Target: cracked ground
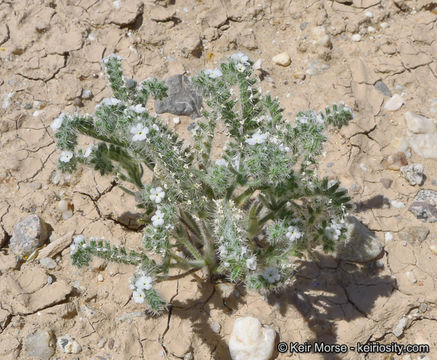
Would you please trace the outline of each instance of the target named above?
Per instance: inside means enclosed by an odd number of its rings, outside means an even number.
[[[230,359],[227,344],[234,320],[239,316],[254,316],[277,331],[281,341],[320,341],[350,344],[371,342],[431,345],[429,359],[437,359],[437,264],[437,225],[420,222],[407,210],[419,188],[410,185],[395,167],[385,166],[388,155],[394,155],[406,134],[404,114],[407,110],[435,119],[437,111],[437,2],[429,0],[280,1],[264,0],[128,0],[114,1],[92,0],[5,0],[0,2],[0,227],[8,240],[18,220],[35,212],[52,227],[51,240],[73,233],[102,237],[140,251],[141,232],[135,229],[135,201],[118,188],[113,179],[102,177],[89,169],[81,169],[69,177],[56,171],[58,153],[50,123],[61,113],[92,113],[101,99],[110,96],[99,61],[113,52],[124,57],[125,76],[141,80],[151,76],[161,78],[180,73],[193,74],[205,68],[214,68],[220,59],[240,50],[256,61],[263,58],[260,87],[278,97],[290,121],[299,110],[318,109],[342,101],[354,108],[355,118],[348,127],[329,132],[324,156],[320,160],[319,175],[338,180],[348,189],[356,205],[355,215],[385,243],[384,256],[376,262],[361,265],[339,262],[321,253],[317,262],[301,260],[295,284],[282,294],[264,297],[227,284],[201,284],[191,275],[158,284],[158,290],[171,304],[167,314],[157,318],[146,316],[141,305],[133,303],[128,285],[132,267],[95,260],[88,270],[72,267],[68,247],[55,256],[56,268],[48,270],[36,260],[17,264],[7,245],[0,251],[0,359],[30,359],[24,345],[25,338],[39,328],[50,328],[58,338],[69,333],[83,348],[77,355],[65,355],[58,347],[52,359],[182,359],[191,352],[194,360]],[[277,359],[417,360],[420,355],[349,354],[277,354]],[[413,151],[407,162],[424,164],[427,179],[421,188],[437,190],[437,160],[419,158]],[[392,94],[401,94],[404,104],[397,111],[387,111],[384,107],[391,95],[384,94],[375,86],[381,80]],[[180,125],[175,125],[169,113],[161,117],[189,142],[187,127],[193,120],[182,116]],[[286,68],[274,64],[271,58],[285,50],[293,62]],[[412,227],[418,227],[425,236],[411,241],[404,240]],[[393,330],[404,316],[408,320],[400,338],[393,334]],[[73,215],[64,216],[59,209],[59,201],[66,201]],[[314,28],[324,26],[328,42],[315,35]],[[395,199],[406,206],[398,209],[387,204]],[[218,134],[215,152],[219,152],[224,135]],[[359,42],[351,41],[353,33],[362,35]],[[87,146],[91,139],[82,139],[81,145]],[[90,90],[92,95],[84,97],[84,90]]]

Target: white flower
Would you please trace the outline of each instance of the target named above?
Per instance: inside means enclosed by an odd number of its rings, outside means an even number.
[[[72,158],[73,156],[73,152],[69,151],[63,151],[60,156],[59,160],[62,162],[68,163]]]
[[[328,238],[328,239],[336,241],[339,237],[341,235],[341,231],[337,228],[333,226],[332,226],[325,228],[325,232]]]
[[[287,146],[282,145],[284,144],[280,144],[279,147],[280,150],[284,152],[289,152],[290,150],[291,149]]]
[[[245,140],[247,141],[244,141],[250,145],[261,144],[265,142],[267,138],[267,134],[261,134],[259,130],[257,133],[253,134],[251,138]]]
[[[120,60],[120,61],[124,59],[121,56],[113,54],[111,54],[109,55],[100,61],[105,64],[108,63],[111,58],[114,58]]]
[[[82,235],[78,235],[73,238],[73,244],[70,245],[70,254],[72,255],[77,251],[79,244],[86,238]]]
[[[243,256],[248,252],[248,248],[246,246],[242,246],[241,249],[241,256]]]
[[[280,276],[278,271],[276,268],[268,267],[264,269],[263,277],[270,283],[274,283],[280,280]]]
[[[255,256],[252,257],[246,260],[246,265],[249,270],[256,270],[257,266],[257,260]]]
[[[89,145],[85,151],[84,156],[86,158],[88,158],[90,156],[94,147],[94,145],[90,145],[90,147]]]
[[[215,79],[222,76],[223,75],[220,69],[216,69],[212,70],[208,69],[203,72],[208,76],[213,79]]]
[[[148,132],[149,134],[149,129],[142,124],[138,124],[136,125],[130,129],[131,134],[135,134],[134,135],[132,139],[134,141],[141,141],[145,139],[146,139]]]
[[[52,122],[50,126],[53,131],[57,131],[62,125],[64,116],[66,115],[62,114]]]
[[[157,210],[155,214],[151,219],[154,227],[159,227],[163,225],[164,223],[164,214],[160,211],[162,210]]]
[[[243,64],[239,63],[236,65],[236,67],[237,71],[242,72],[244,72],[246,68]]]
[[[302,237],[302,232],[300,232],[298,227],[294,226],[291,226],[287,228],[288,232],[286,233],[286,237],[292,242]]]
[[[160,186],[156,188],[151,188],[150,193],[150,200],[154,201],[157,203],[161,203],[161,202],[165,195],[165,193]]]
[[[153,281],[152,277],[148,276],[142,276],[136,281],[135,285],[137,289],[146,290],[150,290],[152,287],[152,281]]]
[[[144,113],[146,111],[145,107],[144,107],[140,104],[138,104],[134,106],[130,106],[129,109],[130,110],[131,110],[137,113]]]
[[[102,106],[115,106],[121,103],[122,102],[118,99],[114,98],[104,98],[101,103],[99,103],[96,107],[97,109],[101,107]]]
[[[218,252],[219,250],[220,257],[222,257],[226,256],[227,252],[225,247],[226,246],[222,245],[218,247]]]
[[[133,292],[133,298],[135,302],[141,304],[143,303],[145,299],[145,295],[143,291],[144,290],[138,290]]]
[[[235,54],[231,55],[231,59],[235,61],[236,62],[241,63],[245,65],[249,65],[249,60],[248,56],[243,54],[244,53],[239,52],[237,53],[233,53]]]
[[[222,166],[227,167],[228,163],[226,160],[222,159],[217,159],[215,162],[216,165],[218,166]]]
[[[152,127],[152,129],[156,130],[154,131],[159,131],[159,127],[155,124],[153,124]]]

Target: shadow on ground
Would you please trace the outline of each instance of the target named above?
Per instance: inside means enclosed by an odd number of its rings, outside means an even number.
[[[278,308],[282,316],[285,316],[288,307],[293,306],[303,317],[315,336],[308,343],[321,342],[332,344],[339,344],[335,322],[343,320],[348,321],[361,317],[367,317],[371,312],[376,300],[380,297],[389,297],[396,287],[396,281],[388,275],[380,276],[379,271],[374,262],[366,264],[341,263],[336,267],[331,256],[318,254],[320,261],[316,263],[312,261],[302,261],[298,268],[298,275],[294,284],[279,294],[271,294],[266,298],[269,304]],[[323,354],[323,360],[340,360],[344,358],[344,354],[337,355],[336,353]],[[294,341],[291,339],[280,339],[285,342]]]

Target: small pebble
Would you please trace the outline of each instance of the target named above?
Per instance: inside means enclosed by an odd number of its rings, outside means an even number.
[[[102,274],[98,274],[97,279],[99,282],[103,282],[104,278],[103,278]]]
[[[404,89],[402,85],[398,84],[396,86],[395,84],[395,89],[398,91],[402,91]]]
[[[388,27],[390,25],[386,22],[384,22],[380,24],[380,27],[384,29]]]
[[[99,349],[100,348],[103,348],[107,341],[108,340],[104,337],[100,339],[97,345]]]
[[[372,18],[373,17],[373,13],[369,10],[365,12],[365,16],[369,18]]]
[[[361,35],[359,34],[356,34],[352,35],[351,39],[353,42],[357,42],[361,41]]]
[[[46,268],[51,270],[52,269],[56,268],[57,264],[56,263],[53,259],[46,257],[47,258],[43,258],[40,260],[40,264]]]
[[[401,108],[401,107],[404,103],[403,99],[402,98],[399,94],[395,94],[385,103],[384,108],[385,109],[389,111],[395,111]]]
[[[363,171],[367,171],[367,168],[365,164],[364,163],[360,163],[359,167],[360,165],[360,167]]]
[[[386,234],[385,232],[385,240],[386,242],[390,242],[393,241],[393,236],[391,232],[387,232]]]
[[[174,117],[173,119],[173,123],[176,124],[180,124],[180,118],[178,117]]]
[[[90,99],[92,96],[92,91],[87,89],[83,89],[81,95],[82,99]]]
[[[384,267],[384,262],[381,260],[377,260],[375,263],[376,267],[379,269],[385,268]]]
[[[395,200],[393,200],[392,202],[391,200],[391,205],[395,208],[404,208],[405,206],[405,204],[399,201]]]
[[[406,247],[407,246],[407,242],[406,241],[402,241],[402,246]]]
[[[47,279],[47,283],[50,284],[54,283],[53,282],[53,277],[49,275]]]
[[[32,108],[32,104],[31,103],[27,103],[24,105],[24,109],[27,110],[33,109]]]
[[[421,303],[419,306],[419,311],[423,313],[427,311],[428,307],[429,306],[425,303]]]
[[[376,29],[372,26],[368,26],[367,31],[368,33],[372,33],[376,32]]]
[[[221,325],[217,322],[215,321],[211,323],[211,329],[215,332],[213,333],[219,334],[221,329]]]
[[[275,64],[286,67],[290,65],[291,63],[291,59],[289,55],[285,52],[283,52],[273,57],[272,60]]]
[[[413,283],[417,283],[417,279],[414,273],[409,271],[408,270],[405,274],[408,280]]]

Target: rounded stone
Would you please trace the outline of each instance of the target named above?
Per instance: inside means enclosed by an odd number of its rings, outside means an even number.
[[[283,52],[273,57],[272,60],[275,64],[286,67],[290,65],[291,63],[291,59],[287,52]]]

